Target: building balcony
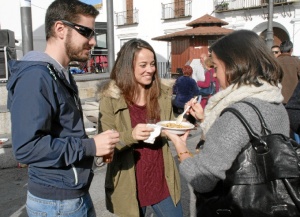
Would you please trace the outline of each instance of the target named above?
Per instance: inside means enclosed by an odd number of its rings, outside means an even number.
[[[121,12],[119,12],[115,13],[115,25],[120,26],[127,25],[138,24],[139,20],[138,19],[138,10],[136,9],[132,10],[129,10]]]
[[[216,13],[228,11],[238,10],[251,9],[265,7],[268,5],[269,1],[269,0],[223,0],[214,0],[215,11]],[[299,2],[300,0],[273,0],[274,6],[285,5],[291,4],[295,2]]]
[[[162,4],[162,19],[166,20],[167,19],[172,19],[185,17],[189,17],[193,14],[191,14],[192,0],[185,0],[181,1],[177,1],[172,3],[165,4]]]

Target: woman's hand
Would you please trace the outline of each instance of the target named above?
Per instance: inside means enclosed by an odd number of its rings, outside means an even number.
[[[188,136],[190,132],[190,131],[185,132],[183,135],[179,136],[176,134],[171,133],[167,130],[162,130],[163,133],[171,140],[175,147],[176,151],[177,151],[179,160],[181,161],[187,158],[192,156],[190,152],[188,150],[186,146],[186,141]]]
[[[190,106],[190,108],[187,112],[187,114],[191,114],[193,116],[198,120],[203,120],[204,118],[204,111],[200,103],[195,102],[195,101],[196,100],[192,99],[186,103],[185,108],[188,106]]]
[[[132,137],[136,140],[145,140],[149,138],[151,132],[152,132],[155,130],[151,127],[147,127],[147,124],[137,124],[133,130],[132,133]]]
[[[176,149],[177,149],[178,146],[180,149],[181,145],[182,147],[186,147],[186,141],[190,131],[189,130],[182,135],[180,136],[176,134],[172,133],[167,130],[163,129],[162,132],[163,133],[172,141]]]

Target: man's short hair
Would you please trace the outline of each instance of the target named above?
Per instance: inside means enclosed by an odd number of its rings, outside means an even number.
[[[280,50],[280,46],[278,45],[274,45],[270,48],[272,49],[275,48],[279,48]]]
[[[291,41],[287,40],[285,41],[283,41],[280,45],[280,49],[281,53],[288,53],[292,51],[293,47],[293,43]]]
[[[99,13],[99,11],[92,5],[87,4],[82,2],[78,0],[54,0],[50,5],[47,10],[45,18],[45,27],[46,39],[47,41],[50,37],[54,37],[54,33],[53,28],[52,28],[56,21],[64,20],[75,23],[79,20],[81,15],[95,18]]]

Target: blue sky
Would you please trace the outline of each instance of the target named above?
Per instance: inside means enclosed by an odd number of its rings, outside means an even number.
[[[102,0],[81,0],[81,1],[86,3],[89,4],[93,5],[97,4],[102,3]]]

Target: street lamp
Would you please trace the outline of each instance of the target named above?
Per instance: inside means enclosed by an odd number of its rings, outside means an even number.
[[[115,56],[114,51],[114,29],[113,12],[113,0],[108,0],[107,3],[107,36],[108,54],[108,66],[109,72],[111,72],[114,64],[114,60]]]
[[[269,0],[268,9],[268,26],[266,34],[266,40],[265,38],[267,46],[271,49],[271,48],[273,45],[273,39],[274,41],[273,36],[273,0]]]
[[[31,4],[31,0],[20,0],[21,21],[22,35],[22,47],[23,55],[24,55],[29,51],[33,50],[33,38],[32,23]]]

